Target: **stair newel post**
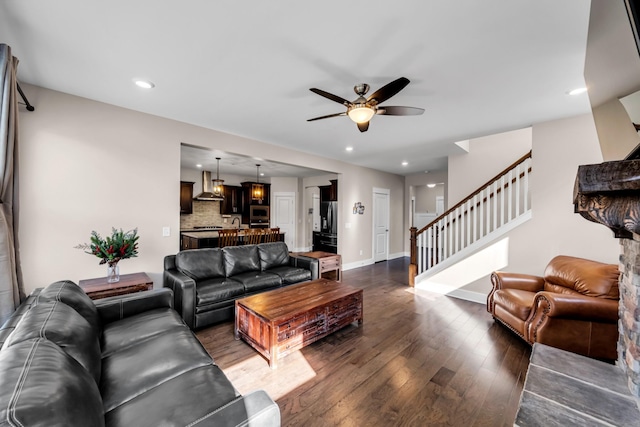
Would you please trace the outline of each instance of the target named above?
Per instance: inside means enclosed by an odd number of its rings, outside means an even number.
[[[414,288],[415,282],[415,278],[417,274],[417,227],[410,227],[410,255],[409,278],[409,285]]]

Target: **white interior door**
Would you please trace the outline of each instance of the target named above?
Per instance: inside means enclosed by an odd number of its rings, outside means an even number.
[[[285,241],[290,251],[295,251],[296,233],[295,202],[295,193],[289,192],[278,192],[273,195],[274,204],[273,208],[273,217],[274,219],[272,227],[279,227],[281,232],[285,232]]]
[[[374,234],[373,239],[374,245],[373,249],[374,257],[374,262],[384,261],[388,259],[389,208],[389,190],[383,189],[374,189],[373,198],[373,214]]]
[[[444,196],[436,196],[436,214],[439,215],[443,213],[444,213]]]

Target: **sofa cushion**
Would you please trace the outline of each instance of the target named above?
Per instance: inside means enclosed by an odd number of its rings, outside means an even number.
[[[506,311],[519,319],[524,321],[528,318],[532,308],[536,293],[528,291],[516,289],[503,289],[495,291],[494,295],[494,304],[501,307]]]
[[[268,270],[276,267],[289,265],[289,254],[287,245],[283,242],[274,242],[272,243],[266,243],[258,245],[258,249],[260,258],[260,265],[262,270]]]
[[[246,273],[240,274],[234,277],[234,279],[243,284],[246,293],[250,293],[270,288],[275,288],[281,286],[283,280],[276,274],[265,272],[248,272]]]
[[[620,273],[617,265],[611,264],[606,264],[590,260],[568,256],[557,256],[550,261],[545,270],[544,276],[545,280],[549,285],[545,284],[545,288],[554,285],[568,288],[581,294],[592,297],[598,297],[619,300],[618,278]]]
[[[260,271],[260,260],[258,252],[258,247],[255,245],[248,245],[244,246],[235,246],[223,248],[226,273],[226,277],[233,277],[239,274],[253,271],[258,272]]]
[[[66,280],[52,283],[43,289],[39,294],[36,299],[35,305],[42,302],[53,301],[60,301],[72,308],[84,318],[85,318],[99,335],[101,328],[100,318],[96,307],[94,303],[86,293],[82,289],[82,288],[73,282]]]
[[[176,330],[184,328],[184,323],[182,319],[176,311],[170,308],[157,308],[123,319],[111,322],[105,325],[104,331],[101,342],[102,352],[102,358],[107,357],[116,352],[120,351],[129,346],[136,345],[142,341],[155,337],[162,334],[169,334],[172,330]]]
[[[186,372],[199,367],[212,365],[213,361],[206,351],[185,324],[182,329],[163,334],[141,341],[135,345],[129,346],[102,359],[103,365],[103,373],[99,387],[102,396],[104,409],[107,412],[135,398],[144,392],[160,385]]]
[[[76,311],[62,302],[56,301],[35,304],[23,317],[3,346],[3,350],[20,342],[36,338],[44,338],[54,343],[82,365],[94,379],[97,384],[100,379],[101,373],[101,353],[99,339],[91,325]]]
[[[283,266],[278,266],[280,267],[270,268],[267,272],[278,275],[282,280],[283,284],[287,284],[285,285],[311,280],[311,271],[304,269],[295,267]]]
[[[176,256],[175,261],[176,268],[181,272],[197,281],[217,277],[221,277],[225,276],[224,261],[222,251],[218,248],[205,248],[183,251],[179,252]]]
[[[179,426],[200,425],[196,421],[202,419],[210,412],[226,405],[238,396],[237,392],[223,373],[216,365],[210,365],[188,371],[167,381],[156,387],[149,389],[127,402],[112,409],[105,414],[105,422],[107,426],[121,426],[154,427],[169,424]],[[201,424],[208,425],[206,421]]]
[[[20,342],[0,351],[0,417],[2,425],[23,426],[104,426],[104,418],[101,398],[96,384],[90,374],[81,367],[79,363],[50,341],[40,338]]]
[[[197,283],[196,292],[196,305],[200,306],[234,298],[235,297],[243,295],[245,291],[243,284],[233,279],[221,278],[214,278],[212,279],[204,280]]]

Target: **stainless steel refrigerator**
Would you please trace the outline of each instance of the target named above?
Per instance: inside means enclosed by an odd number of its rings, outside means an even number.
[[[321,232],[314,232],[314,250],[335,253],[337,253],[337,234],[338,226],[337,201],[322,201],[320,204],[320,214]]]

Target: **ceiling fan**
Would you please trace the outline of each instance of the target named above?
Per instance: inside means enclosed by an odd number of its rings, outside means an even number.
[[[396,116],[419,115],[423,113],[424,109],[420,108],[399,106],[380,106],[380,104],[395,95],[407,86],[410,81],[404,77],[400,77],[379,89],[367,98],[363,97],[370,89],[369,84],[363,83],[354,86],[354,91],[359,97],[353,102],[319,89],[315,88],[309,89],[314,93],[339,103],[347,107],[346,112],[332,114],[309,119],[306,121],[312,121],[340,116],[347,116],[358,125],[358,129],[362,132],[366,132],[369,127],[369,121],[375,115],[392,115]]]

